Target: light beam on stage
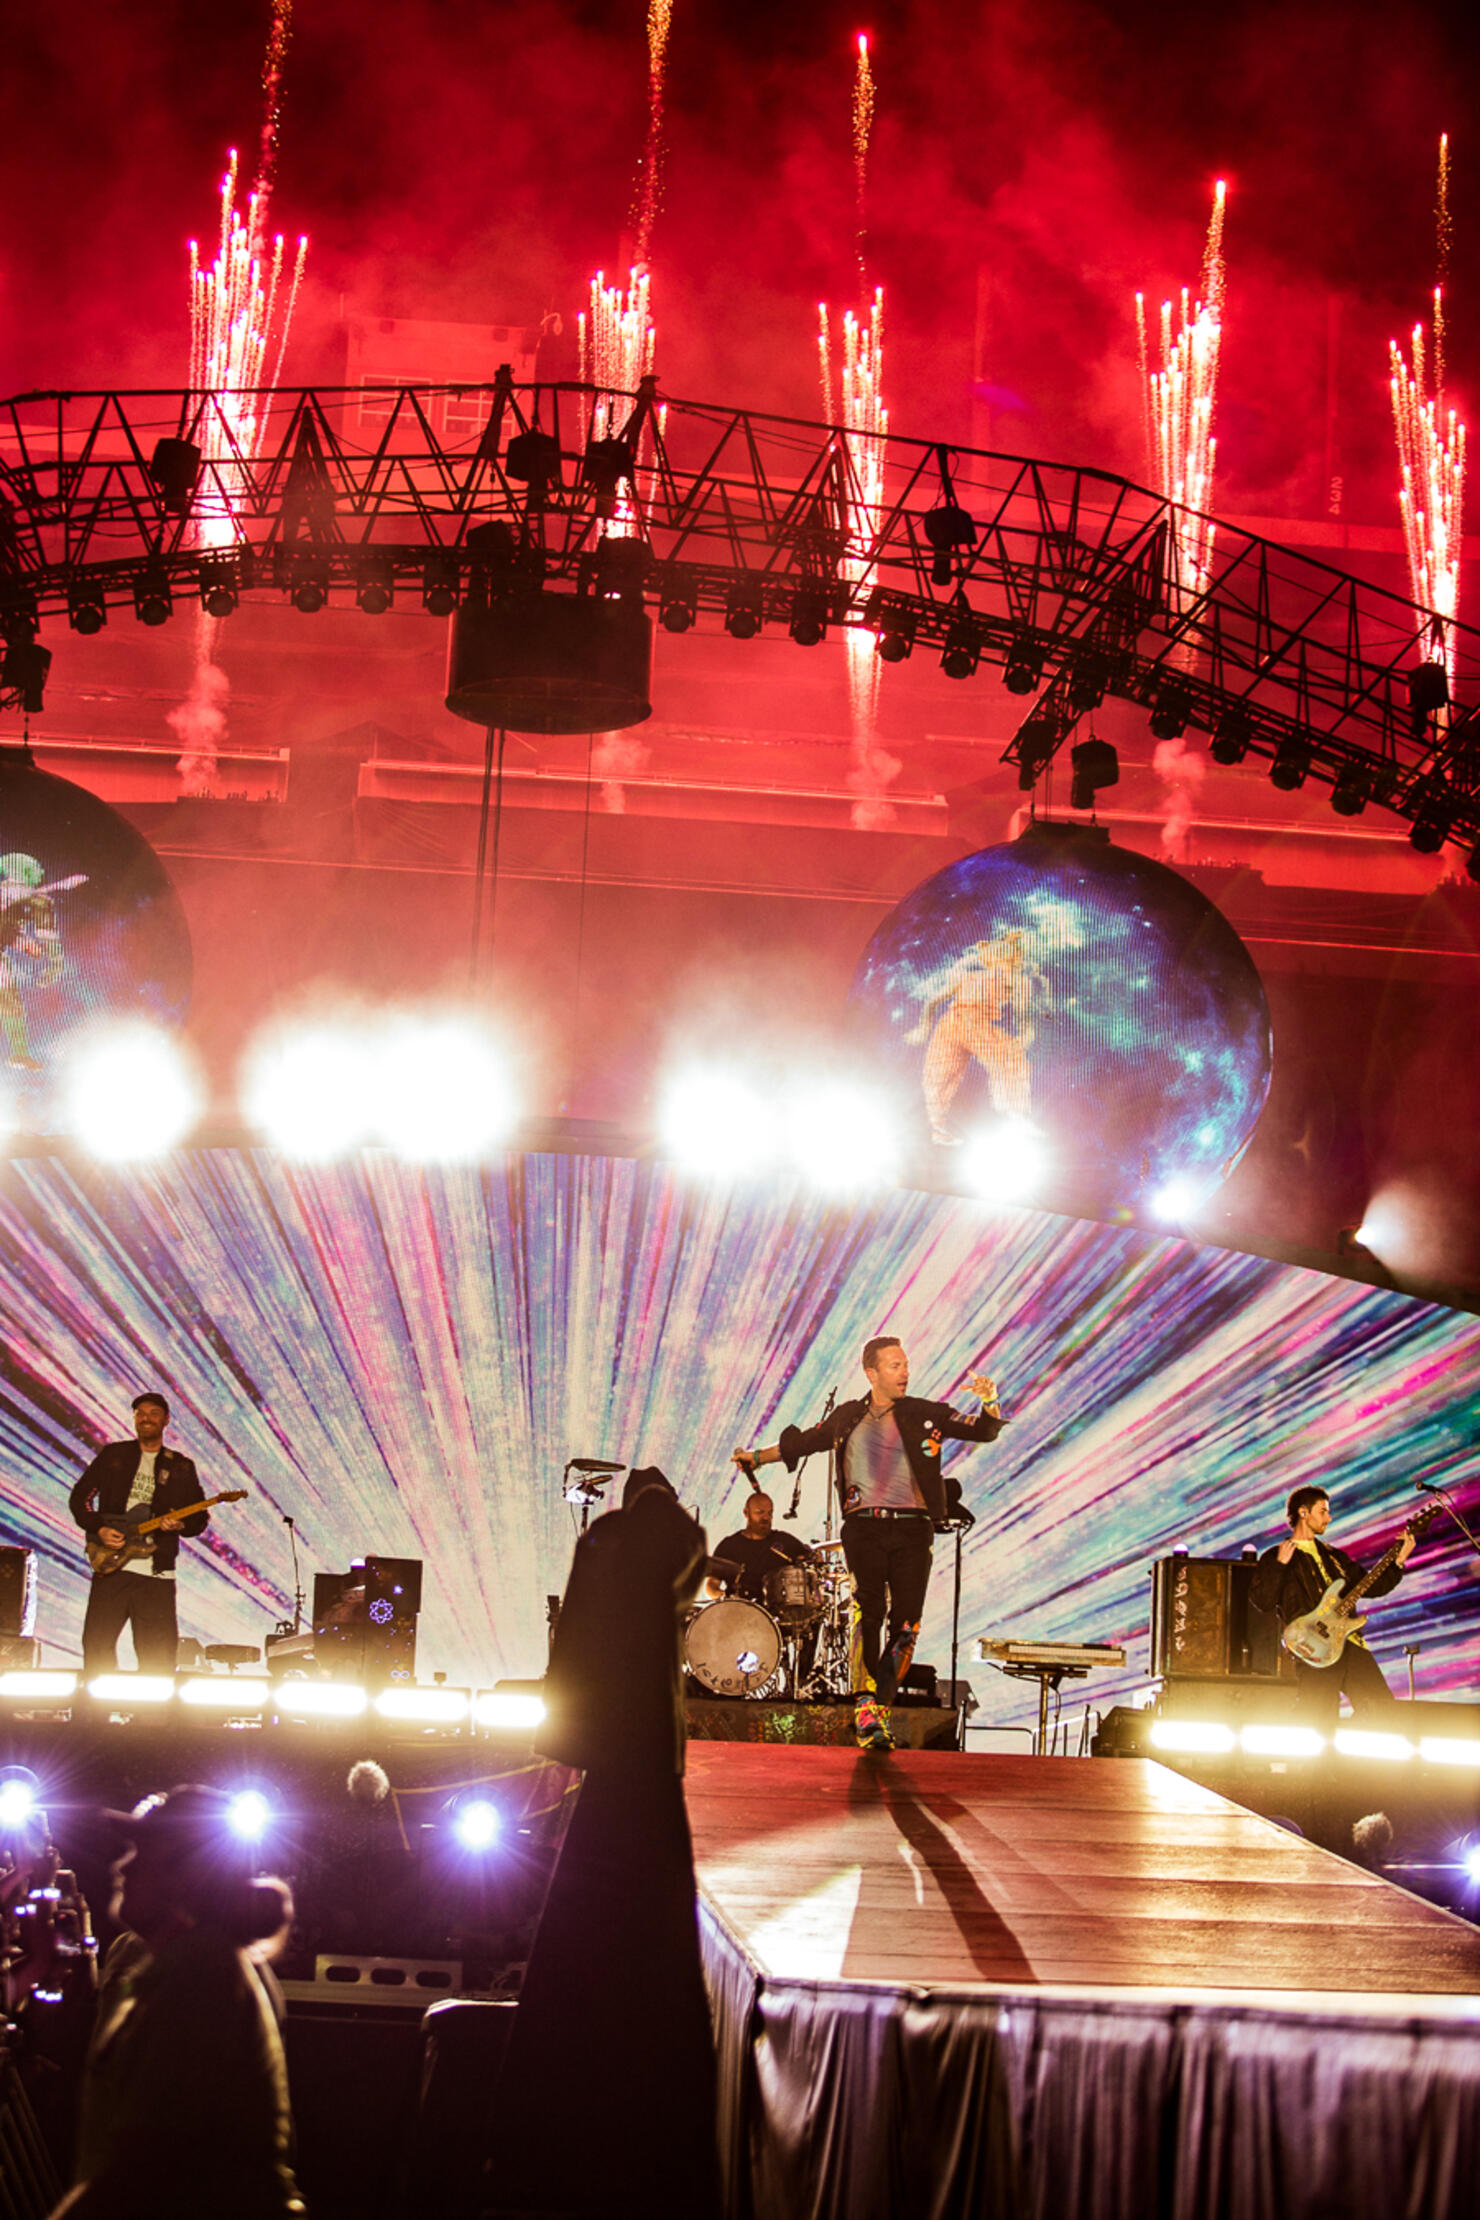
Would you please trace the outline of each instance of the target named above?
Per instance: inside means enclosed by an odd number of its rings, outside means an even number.
[[[194,1061],[175,1034],[140,1021],[123,1021],[94,1028],[80,1037],[66,1059],[59,1089],[59,1117],[62,1127],[94,1157],[124,1163],[161,1155],[178,1145],[202,1115],[206,1103],[203,1086]]]

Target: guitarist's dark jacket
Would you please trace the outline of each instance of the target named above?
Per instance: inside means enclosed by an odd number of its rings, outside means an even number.
[[[957,1516],[970,1523],[970,1514],[964,1512],[959,1482],[941,1470],[942,1439],[984,1442],[995,1440],[1006,1422],[983,1411],[974,1419],[962,1416],[945,1404],[904,1395],[892,1407],[907,1460],[928,1513],[937,1526]],[[778,1449],[788,1471],[793,1473],[802,1457],[822,1449],[831,1449],[833,1481],[839,1506],[844,1515],[853,1508],[845,1475],[845,1443],[868,1410],[868,1396],[841,1404],[821,1422],[806,1430],[788,1427],[779,1434]]]
[[[125,1510],[142,1452],[137,1439],[105,1445],[95,1456],[69,1494],[70,1516],[91,1537]],[[160,1516],[200,1501],[205,1492],[192,1459],[174,1450],[161,1446],[155,1465],[155,1488],[150,1516]],[[154,1569],[162,1572],[174,1568],[181,1534],[160,1531],[154,1537]],[[196,1536],[209,1524],[209,1512],[201,1510],[183,1522],[181,1535]],[[149,1560],[142,1556],[131,1561],[130,1570],[147,1571]]]
[[[1310,1553],[1297,1547],[1287,1565],[1278,1564],[1278,1544],[1261,1555],[1249,1588],[1250,1600],[1257,1609],[1276,1612],[1285,1625],[1315,1610],[1322,1600],[1327,1584]],[[1343,1592],[1363,1576],[1364,1568],[1338,1547],[1322,1539],[1319,1547],[1333,1565],[1333,1577],[1339,1573],[1343,1582]],[[1362,1602],[1388,1594],[1402,1579],[1402,1568],[1394,1564],[1371,1586]]]

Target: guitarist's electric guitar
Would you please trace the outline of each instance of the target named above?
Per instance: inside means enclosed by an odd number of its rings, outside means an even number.
[[[117,1572],[135,1558],[152,1554],[155,1543],[142,1537],[151,1535],[169,1519],[181,1519],[220,1503],[244,1500],[248,1491],[236,1490],[223,1493],[157,1516],[147,1516],[149,1506],[140,1504],[132,1510],[105,1516],[109,1529],[122,1531],[126,1538],[121,1545],[107,1546],[96,1536],[88,1536],[85,1545],[87,1557],[93,1573],[98,1576]]]
[[[1402,1543],[1402,1536],[1384,1556],[1343,1595],[1341,1577],[1331,1582],[1314,1610],[1289,1622],[1283,1630],[1283,1645],[1297,1658],[1309,1666],[1324,1668],[1338,1663],[1348,1637],[1360,1631],[1367,1621],[1356,1614],[1356,1607],[1375,1582],[1394,1563]],[[1425,1505],[1407,1524],[1405,1532],[1420,1535],[1438,1513],[1438,1504]]]

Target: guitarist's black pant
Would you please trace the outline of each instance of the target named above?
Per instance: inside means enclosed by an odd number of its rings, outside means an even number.
[[[1346,1693],[1358,1721],[1380,1723],[1380,1714],[1391,1711],[1396,1701],[1369,1649],[1349,1640],[1337,1665],[1317,1669],[1295,1659],[1299,1706],[1302,1722],[1328,1734],[1338,1725],[1341,1693]]]
[[[131,1624],[139,1671],[147,1674],[175,1674],[178,1643],[175,1580],[123,1570],[93,1577],[82,1632],[84,1675],[89,1676],[116,1670],[118,1639],[124,1628]]]

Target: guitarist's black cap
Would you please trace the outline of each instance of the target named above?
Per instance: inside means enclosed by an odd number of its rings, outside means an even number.
[[[146,1391],[132,1398],[131,1410],[136,1411],[142,1404],[151,1403],[160,1407],[164,1411],[167,1421],[170,1415],[170,1406],[165,1396],[157,1391]]]

